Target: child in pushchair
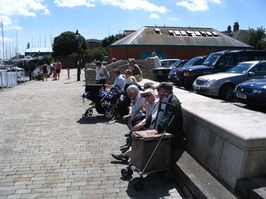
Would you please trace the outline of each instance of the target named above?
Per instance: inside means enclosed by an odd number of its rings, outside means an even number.
[[[117,112],[117,108],[116,103],[117,105],[117,100],[119,99],[120,95],[119,93],[114,90],[116,89],[111,89],[110,91],[106,91],[104,87],[104,85],[98,84],[89,84],[85,86],[85,92],[80,96],[84,99],[86,98],[92,102],[89,107],[82,116],[83,119],[85,119],[89,116],[92,116],[94,107],[96,109],[97,113],[102,114],[108,119],[112,119],[116,116]]]

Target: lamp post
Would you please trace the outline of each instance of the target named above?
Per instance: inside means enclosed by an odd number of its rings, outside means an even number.
[[[78,43],[78,53],[77,68],[77,81],[80,81],[81,69],[80,57],[81,49],[81,36],[78,32],[78,29],[75,34],[76,39]]]

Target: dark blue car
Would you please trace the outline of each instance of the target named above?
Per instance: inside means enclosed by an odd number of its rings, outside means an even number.
[[[207,57],[208,56],[199,56],[195,57],[189,60],[188,61],[184,60],[175,67],[173,67],[170,71],[168,75],[168,81],[170,81],[174,83],[177,83],[177,73],[179,73],[179,72],[184,70],[186,68],[191,67],[195,65],[199,65],[203,63]]]
[[[251,105],[266,105],[266,76],[265,79],[254,79],[246,81],[242,83],[238,84],[234,91],[236,99],[241,102]]]

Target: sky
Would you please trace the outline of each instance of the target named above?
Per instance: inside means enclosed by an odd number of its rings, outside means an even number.
[[[123,30],[134,30],[142,28],[144,26],[151,26],[155,25],[160,26],[197,27],[206,27],[213,28],[219,31],[226,30],[228,25],[233,26],[234,22],[238,21],[241,29],[245,29],[262,27],[266,28],[266,0],[0,0],[0,20],[3,24],[4,33],[5,57],[7,58],[14,55],[17,50],[20,54],[24,54],[28,41],[32,47],[51,47],[53,39],[65,31],[71,31],[75,32],[78,28],[79,33],[87,39],[102,39],[113,34],[123,33]],[[0,47],[0,56],[2,59],[2,45]],[[1,45],[3,39],[0,37]]]

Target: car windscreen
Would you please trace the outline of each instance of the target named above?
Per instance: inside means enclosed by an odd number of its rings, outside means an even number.
[[[211,54],[210,54],[204,62],[203,65],[210,66],[214,66],[215,64],[222,54],[223,53],[213,53]]]
[[[176,61],[170,65],[170,68],[174,68],[179,67],[177,66],[181,63],[181,59],[180,61]]]
[[[227,72],[234,73],[238,73],[243,74],[247,72],[254,64],[250,63],[241,63],[236,66],[228,70],[227,71]]]
[[[196,64],[198,64],[199,60],[203,59],[200,57],[195,57],[191,59],[183,65],[184,68],[192,66]]]

